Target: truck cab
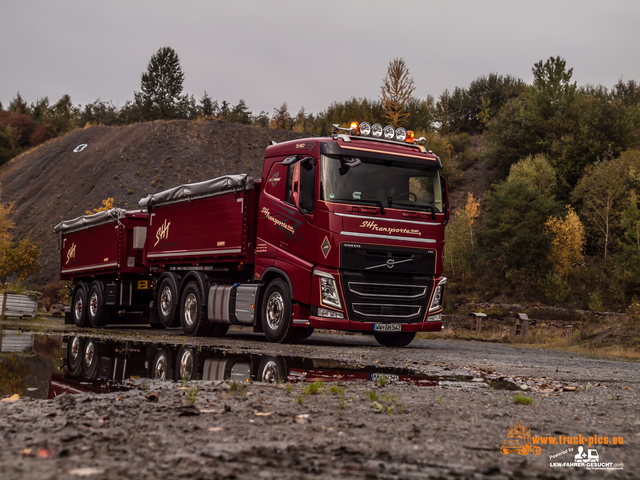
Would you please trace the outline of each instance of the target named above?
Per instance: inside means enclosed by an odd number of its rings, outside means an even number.
[[[332,136],[292,141],[269,146],[266,151],[259,197],[254,279],[264,285],[261,295],[263,326],[266,336],[273,341],[282,341],[296,327],[354,330],[373,334],[381,344],[391,346],[403,346],[409,343],[418,331],[437,331],[441,329],[442,293],[446,278],[442,277],[444,233],[449,214],[446,182],[440,175],[442,164],[438,157],[424,148],[424,139],[414,140],[413,132],[364,123],[342,128],[335,124]]]

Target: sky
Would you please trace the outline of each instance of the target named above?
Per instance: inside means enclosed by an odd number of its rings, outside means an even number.
[[[531,83],[533,65],[552,56],[564,57],[576,83],[612,86],[620,79],[640,81],[640,2],[636,0],[525,1],[511,0],[462,1],[294,0],[218,1],[118,0],[100,1],[78,0],[3,0],[0,9],[0,101],[6,109],[18,91],[29,104],[47,95],[52,104],[67,93],[75,104],[87,104],[99,99],[121,106],[140,89],[140,79],[152,55],[165,46],[171,46],[178,54],[185,77],[184,91],[199,100],[206,90],[212,99],[236,104],[242,98],[254,113],[265,111],[272,116],[274,108],[286,101],[291,112],[319,113],[335,101],[345,101],[352,97],[377,98],[390,61],[399,57],[403,58],[415,83],[415,97],[439,96],[444,90],[468,86],[471,81],[488,73],[509,74]]]

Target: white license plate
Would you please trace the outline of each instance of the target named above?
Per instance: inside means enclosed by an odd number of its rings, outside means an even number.
[[[376,331],[386,332],[401,331],[401,324],[374,324],[373,330]]]
[[[372,373],[370,377],[371,381],[378,382],[381,378],[385,378],[387,382],[395,382],[399,381],[399,377],[398,375],[390,374]]]

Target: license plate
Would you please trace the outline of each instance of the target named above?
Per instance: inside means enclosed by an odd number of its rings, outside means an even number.
[[[374,324],[373,330],[375,331],[388,332],[401,331],[401,324]]]
[[[371,381],[378,382],[381,378],[385,378],[388,382],[395,382],[399,381],[399,377],[398,375],[390,374],[372,373],[370,377]]]

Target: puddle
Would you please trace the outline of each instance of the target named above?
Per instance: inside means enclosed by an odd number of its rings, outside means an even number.
[[[402,382],[420,387],[518,389],[513,383],[503,380],[487,380],[470,376],[431,376],[408,369],[373,367],[328,359],[314,359],[253,354],[230,354],[225,349],[111,340],[99,337],[51,336],[4,330],[1,337],[0,371],[0,395],[10,395],[14,393],[35,398],[51,398],[62,393],[101,392],[121,391],[131,388],[126,380],[146,378],[179,381],[186,380],[256,382],[352,382],[356,381],[393,383]]]

